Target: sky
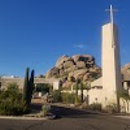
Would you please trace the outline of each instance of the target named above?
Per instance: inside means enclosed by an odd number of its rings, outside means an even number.
[[[114,22],[118,25],[119,31],[120,50],[121,60],[121,64],[122,66],[130,62],[130,50],[129,52],[130,44],[130,19],[129,14],[130,10],[129,6],[130,4],[130,0],[0,0],[0,75],[13,75],[22,77],[25,75],[25,71],[26,67],[30,67],[30,69],[34,69],[36,75],[40,74],[44,74],[50,69],[54,66],[58,58],[64,55],[72,56],[76,54],[88,54],[94,56],[96,60],[97,65],[101,66],[101,26],[109,22],[110,20],[109,13],[104,10],[108,8],[111,3],[115,9],[118,9],[118,12],[114,14]]]

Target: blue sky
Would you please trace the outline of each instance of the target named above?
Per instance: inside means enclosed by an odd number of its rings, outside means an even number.
[[[109,14],[104,11],[111,4],[120,11],[114,15],[114,20],[119,28],[119,38],[121,49],[121,64],[123,65],[130,62],[130,50],[129,52],[130,44],[130,16],[129,18],[130,7],[129,9],[130,1],[128,0],[0,0],[0,74],[13,75],[19,76],[23,77],[25,72],[26,67],[30,67],[30,68],[35,70],[36,74],[44,74],[48,70],[54,66],[56,62],[59,57],[65,54],[71,56],[75,54],[88,54],[93,55],[96,59],[97,64],[100,65],[101,59],[100,60],[101,50],[100,48],[101,44],[101,26],[109,21]]]

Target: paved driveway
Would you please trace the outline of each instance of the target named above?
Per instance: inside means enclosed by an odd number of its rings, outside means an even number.
[[[59,115],[59,118],[55,120],[42,121],[38,121],[14,120],[0,120],[0,130],[130,130],[130,119],[125,119],[117,117],[113,117],[112,115],[91,113],[86,111],[83,111],[75,109],[60,107],[54,106],[54,112]]]

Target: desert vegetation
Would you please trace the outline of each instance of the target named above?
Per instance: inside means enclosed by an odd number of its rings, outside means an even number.
[[[6,90],[1,90],[0,93],[0,115],[21,115],[29,112],[31,110],[27,107],[26,102],[23,98],[21,93],[19,92],[18,85],[14,83],[12,83],[8,85]]]
[[[0,115],[21,115],[27,113],[29,113],[31,110],[30,104],[31,102],[32,95],[34,88],[34,70],[31,71],[30,78],[29,75],[29,68],[27,68],[26,71],[24,84],[23,88],[23,93],[21,93],[20,89],[19,91],[19,86],[15,83],[11,83],[7,85],[7,88],[0,91]]]

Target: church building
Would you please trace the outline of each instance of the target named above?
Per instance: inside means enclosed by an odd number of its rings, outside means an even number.
[[[102,26],[102,42],[101,46],[102,50],[101,55],[102,75],[102,77],[98,79],[91,83],[91,88],[89,92],[88,93],[88,102],[89,104],[96,103],[101,103],[103,107],[106,107],[108,105],[113,104],[117,105],[118,106],[116,107],[120,109],[122,104],[118,97],[118,92],[119,94],[122,90],[122,77],[121,73],[120,56],[120,50],[118,38],[118,29],[117,25],[113,22],[113,14],[114,10],[112,7],[112,5],[110,5],[110,10],[109,8],[110,14],[110,22]],[[129,111],[130,113],[130,110]]]

